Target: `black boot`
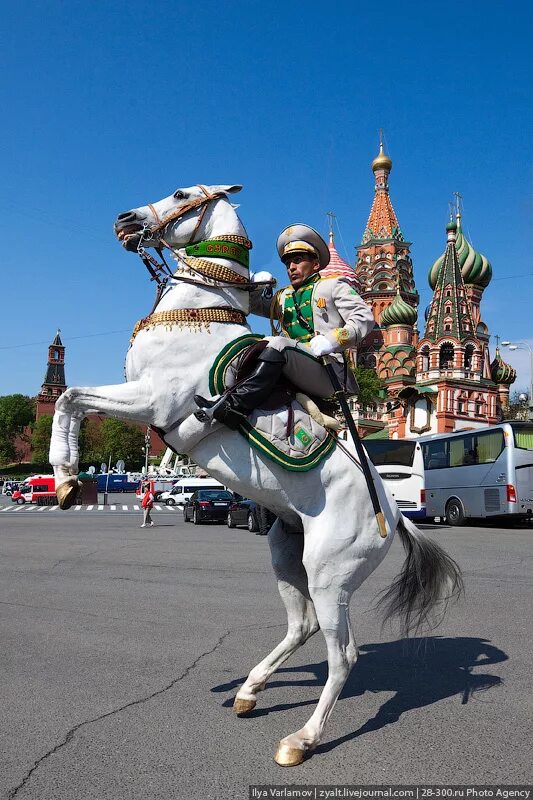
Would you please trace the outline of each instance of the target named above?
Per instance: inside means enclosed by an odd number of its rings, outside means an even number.
[[[280,377],[285,361],[285,354],[267,346],[260,356],[256,367],[247,379],[218,406],[213,413],[214,418],[223,423],[233,430],[237,430],[246,415],[255,408],[260,407],[270,394]],[[219,402],[204,398],[199,395],[195,395],[194,399],[199,408],[211,408]]]

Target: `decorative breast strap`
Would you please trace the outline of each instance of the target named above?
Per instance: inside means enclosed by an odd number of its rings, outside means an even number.
[[[189,328],[199,330],[208,329],[211,322],[237,324],[242,325],[246,324],[246,314],[236,309],[212,307],[213,308],[183,309],[177,309],[154,313],[136,323],[130,341],[132,343],[139,331],[153,328],[159,325],[163,325],[170,329],[175,325],[181,328]]]

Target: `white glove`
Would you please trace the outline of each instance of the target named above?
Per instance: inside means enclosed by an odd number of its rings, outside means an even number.
[[[255,283],[260,282],[270,282],[272,286],[275,286],[277,282],[275,278],[272,274],[267,271],[260,271],[256,273],[250,272],[250,280]]]
[[[317,334],[309,343],[310,348],[314,356],[318,357],[330,354],[336,350],[336,344],[331,342],[325,335]]]

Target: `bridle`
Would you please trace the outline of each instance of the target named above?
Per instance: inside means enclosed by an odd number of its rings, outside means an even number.
[[[166,227],[169,223],[181,218],[191,211],[201,207],[201,211],[199,215],[197,224],[190,238],[189,243],[193,241],[196,234],[200,227],[209,203],[214,200],[219,199],[226,196],[223,192],[210,193],[204,185],[197,184],[204,194],[204,196],[193,199],[177,208],[161,220],[155,208],[152,204],[147,204],[152,212],[157,223],[151,227],[146,226],[144,230],[150,234],[149,238],[153,238],[153,234],[157,233]]]
[[[172,222],[180,219],[192,211],[201,208],[196,225],[186,246],[192,244],[203,220],[209,204],[214,201],[226,197],[224,192],[211,193],[204,185],[198,184],[204,195],[193,199],[177,208],[162,219],[153,204],[147,204],[156,220],[154,225],[144,225],[137,246],[137,252],[153,280],[159,285],[154,309],[158,303],[170,278],[187,283],[205,285],[204,281],[184,276],[179,268],[175,273],[165,260],[161,245],[167,248],[178,260],[186,265],[189,271],[214,281],[218,288],[238,288],[248,292],[262,285],[271,285],[271,281],[252,282],[243,276],[227,267],[215,264],[204,259],[184,256],[161,236],[157,237],[160,246],[153,246],[162,261],[160,263],[149,253],[143,243],[152,240]],[[229,242],[237,242],[248,250],[252,248],[252,242],[244,237],[229,234],[218,236],[217,239]]]
[[[147,204],[157,222],[152,226],[146,225],[142,229],[137,247],[137,252],[153,280],[157,285],[156,297],[150,314],[136,324],[130,341],[130,345],[139,331],[159,325],[170,327],[175,325],[188,327],[197,330],[214,322],[240,324],[245,325],[246,315],[242,311],[225,306],[208,308],[178,309],[162,312],[155,312],[171,280],[201,286],[209,286],[205,279],[212,281],[217,288],[237,288],[249,292],[262,286],[271,287],[272,281],[253,282],[229,267],[200,258],[185,255],[166,241],[161,234],[157,238],[158,245],[146,245],[154,247],[161,261],[149,253],[143,243],[153,241],[155,234],[159,234],[172,222],[179,219],[197,208],[201,208],[197,223],[185,249],[190,248],[195,252],[193,242],[200,227],[209,203],[226,196],[224,192],[210,193],[204,185],[197,184],[205,196],[196,198],[176,209],[165,217],[161,218],[152,204]],[[217,235],[215,243],[226,247],[237,246],[246,251],[252,249],[252,242],[245,237],[233,234]],[[190,275],[186,276],[181,266],[174,272],[165,259],[163,252],[163,247],[167,248],[177,260],[186,266]],[[209,240],[203,242],[194,244],[207,244]],[[219,257],[226,257],[223,253],[219,253]],[[246,252],[246,266],[249,258]],[[195,272],[199,278],[192,277]]]

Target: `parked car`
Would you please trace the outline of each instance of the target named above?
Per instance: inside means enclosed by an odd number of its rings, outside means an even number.
[[[229,507],[234,499],[233,494],[227,490],[207,489],[204,489],[194,492],[185,504],[183,508],[184,520],[187,522],[192,521],[195,525],[205,521],[222,521],[226,519]]]
[[[233,528],[239,525],[246,525],[249,531],[263,535],[267,534],[269,530],[276,518],[274,514],[266,508],[247,498],[235,498],[228,509],[227,518],[227,527]]]
[[[7,496],[12,496],[13,492],[19,488],[19,483],[14,481],[4,480],[1,493]]]

